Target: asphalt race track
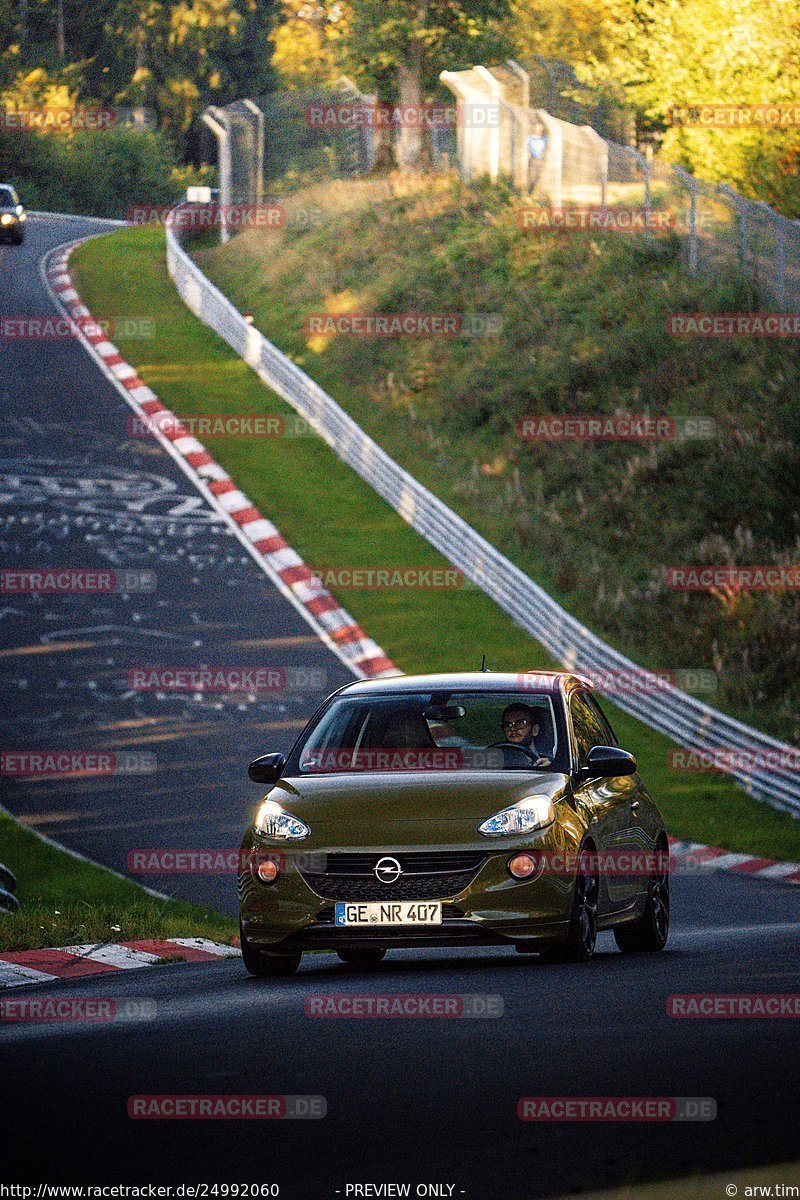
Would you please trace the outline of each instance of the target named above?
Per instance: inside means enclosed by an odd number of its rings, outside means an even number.
[[[445,1184],[435,1195],[497,1200],[566,1194],[608,1185],[799,1160],[800,1023],[787,1019],[675,1019],[666,1014],[667,997],[676,993],[800,993],[800,889],[711,873],[674,879],[672,939],[661,956],[621,956],[604,934],[595,960],[584,966],[547,966],[509,950],[397,951],[378,969],[357,974],[330,955],[307,956],[297,977],[283,981],[252,981],[238,961],[162,967],[46,986],[48,995],[112,998],[120,1015],[110,1023],[5,1024],[0,1035],[0,1176],[10,1183],[278,1182],[284,1200],[334,1200],[354,1184]],[[155,774],[7,787],[5,804],[30,824],[120,870],[133,846],[229,847],[255,799],[243,768],[255,753],[286,746],[317,696],[282,696],[243,705],[126,694],[125,671],[141,661],[180,662],[252,662],[254,649],[272,664],[321,668],[331,689],[348,675],[203,506],[186,504],[190,486],[159,447],[127,438],[125,405],[77,343],[41,342],[5,347],[2,361],[4,565],[147,566],[159,576],[156,592],[137,596],[4,598],[0,626],[9,679],[4,688],[9,747],[105,747],[156,753]],[[516,1115],[519,1097],[711,1097],[717,1102],[715,1121],[675,1123],[523,1123]],[[128,1097],[171,1093],[323,1096],[328,1115],[318,1120],[153,1121],[128,1118]],[[504,1013],[492,1018],[318,1018],[306,1014],[310,997],[339,992],[499,996]],[[45,250],[97,224],[32,220],[25,249],[0,248],[3,311],[29,315],[48,309],[35,262]],[[144,882],[232,909],[233,880],[188,875]],[[133,511],[130,497],[158,486],[160,499]]]
[[[5,568],[71,567],[155,572],[155,591],[130,594],[0,596],[0,648],[4,669],[4,749],[100,749],[127,756],[134,773],[34,783],[4,779],[5,805],[37,829],[123,872],[131,850],[147,848],[227,848],[237,846],[259,792],[246,776],[246,764],[259,753],[289,748],[313,709],[326,694],[354,677],[317,638],[302,617],[268,580],[228,528],[154,439],[132,436],[131,411],[76,339],[5,341],[0,362],[0,514],[0,557]],[[56,313],[39,274],[38,262],[49,248],[103,228],[102,222],[32,218],[24,247],[0,246],[0,314],[8,316],[36,316]],[[145,666],[209,665],[284,669],[293,688],[258,693],[254,700],[233,693],[171,694],[132,691],[128,672]],[[140,880],[152,887],[235,912],[235,881],[231,876],[155,875]],[[155,755],[155,773],[135,773],[149,762],[132,756]]]

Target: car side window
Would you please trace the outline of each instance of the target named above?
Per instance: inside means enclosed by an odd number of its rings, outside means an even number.
[[[572,695],[570,703],[572,722],[578,757],[578,766],[583,767],[587,766],[589,751],[596,745],[608,744],[606,740],[607,734],[599,713],[593,709],[589,702],[589,698],[583,693],[577,692]]]
[[[619,743],[608,720],[602,710],[596,698],[591,695],[587,695],[585,699],[597,718],[604,733],[603,741],[600,744],[618,747]]]

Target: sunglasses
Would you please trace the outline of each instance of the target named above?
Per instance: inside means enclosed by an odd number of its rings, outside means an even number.
[[[526,718],[522,719],[505,721],[502,725],[502,728],[510,730],[514,730],[524,728],[531,725],[531,721]]]

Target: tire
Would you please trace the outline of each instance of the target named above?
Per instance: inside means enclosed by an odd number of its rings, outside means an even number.
[[[581,871],[576,877],[573,892],[569,931],[567,938],[561,945],[541,952],[541,959],[546,962],[587,962],[593,957],[596,942],[599,896],[599,876],[593,872]]]
[[[383,948],[380,949],[364,949],[342,950],[336,952],[341,961],[355,967],[366,969],[376,966],[384,959],[386,952]]]
[[[253,947],[246,938],[240,927],[240,941],[243,961],[246,969],[252,976],[259,978],[287,977],[295,974],[300,964],[302,956],[301,952],[286,954],[263,952]]]
[[[20,233],[15,237],[14,244],[18,245],[22,245],[24,242],[24,232],[20,230]]]
[[[617,945],[622,952],[631,953],[658,952],[664,949],[669,935],[670,909],[670,892],[669,865],[652,876],[648,890],[645,908],[641,917],[635,921],[619,926],[613,930]],[[658,848],[657,853],[663,855],[668,853],[663,846]]]

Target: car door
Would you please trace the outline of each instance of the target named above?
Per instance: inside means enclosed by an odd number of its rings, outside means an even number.
[[[632,802],[638,786],[637,775],[611,778],[588,777],[583,773],[588,764],[588,752],[596,745],[617,745],[610,727],[592,697],[579,689],[570,696],[570,713],[576,758],[573,791],[578,807],[591,820],[600,851],[609,851],[614,859],[621,858],[620,871],[611,863],[607,871],[601,871],[601,895],[605,895],[608,907],[612,909],[624,908],[633,902],[640,889],[639,879],[624,870],[624,861],[634,850]]]

